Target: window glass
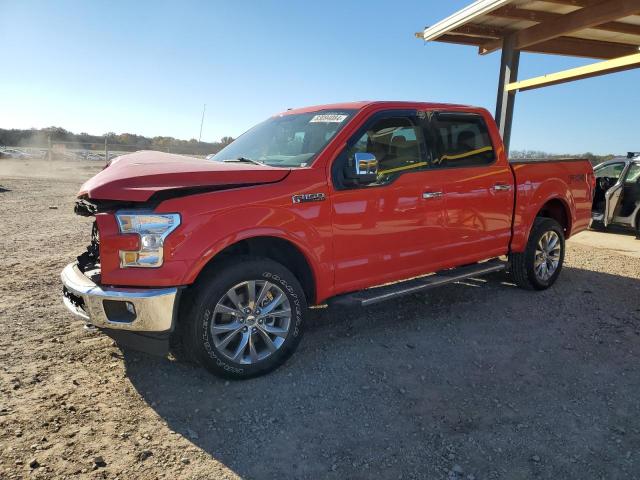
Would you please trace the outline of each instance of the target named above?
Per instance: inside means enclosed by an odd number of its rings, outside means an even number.
[[[378,161],[378,178],[376,184],[388,183],[402,173],[426,167],[427,164],[422,157],[421,144],[422,139],[420,130],[416,125],[415,120],[409,117],[396,117],[382,119],[374,123],[353,145],[348,152],[348,158],[352,161],[356,152],[365,152],[373,154]]]
[[[316,156],[348,121],[353,113],[352,109],[336,111],[323,110],[314,112],[295,114],[287,114],[273,117],[257,125],[242,135],[215,155],[211,160],[222,161],[233,161],[240,158],[253,160],[273,166],[290,167],[301,167],[308,166]]]
[[[607,177],[611,178],[618,179],[622,173],[625,165],[624,163],[615,163],[600,168],[594,171],[596,178]]]
[[[492,163],[495,159],[495,154],[484,118],[478,115],[447,113],[438,113],[432,117],[432,133],[434,137],[436,154],[433,161],[433,166],[439,168],[463,167],[478,166]]]
[[[627,174],[625,178],[625,184],[633,184],[637,183],[640,179],[640,164],[632,164],[629,169]]]

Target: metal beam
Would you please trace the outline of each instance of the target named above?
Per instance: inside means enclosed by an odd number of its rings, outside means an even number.
[[[638,52],[638,48],[631,45],[570,37],[561,37],[522,49],[526,52],[575,56],[579,57],[601,59],[611,59],[633,54]],[[441,42],[481,47],[495,37],[495,33],[490,33],[482,26],[464,26],[448,34],[441,35],[436,41]],[[415,35],[420,38],[421,32]],[[503,33],[508,36],[508,30]],[[498,27],[490,27],[494,29]]]
[[[565,15],[562,14],[533,10],[529,10],[508,5],[495,10],[488,13],[488,15],[502,18],[524,20],[532,21],[538,23],[549,22]],[[591,28],[599,30],[640,36],[640,25],[625,23],[617,21],[612,21],[593,26]],[[576,5],[575,0],[545,0],[563,4],[572,5]],[[588,6],[584,0],[581,0],[582,6]]]
[[[501,62],[499,81],[497,95],[495,119],[504,143],[506,156],[509,152],[510,141],[516,90],[510,91],[506,89],[507,85],[514,83],[517,79],[520,55],[520,51],[514,48],[514,39],[512,35],[503,39]]]
[[[587,28],[640,12],[640,0],[607,0],[589,7],[585,7],[547,22],[540,23],[529,28],[518,31],[514,36],[514,48],[518,50]],[[502,43],[498,40],[486,43],[481,50],[482,54],[490,53],[500,48]]]
[[[504,89],[508,92],[513,93],[517,91],[524,91],[567,82],[623,71],[640,67],[640,53],[632,55],[588,65],[538,77],[526,80],[509,82]]]

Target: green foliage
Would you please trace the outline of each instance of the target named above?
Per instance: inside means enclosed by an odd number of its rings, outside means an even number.
[[[199,142],[195,139],[182,140],[171,137],[160,136],[151,138],[140,135],[129,133],[117,134],[113,132],[109,132],[102,136],[92,135],[85,133],[76,134],[59,127],[50,127],[41,129],[0,129],[0,145],[19,147],[31,147],[46,148],[50,139],[51,143],[66,143],[68,149],[97,150],[103,150],[106,136],[109,150],[114,151],[158,150],[181,154],[204,155],[215,153],[233,141],[232,137],[225,136],[218,142]]]

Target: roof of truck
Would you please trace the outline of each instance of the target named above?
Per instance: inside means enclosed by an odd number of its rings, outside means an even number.
[[[413,102],[409,101],[356,101],[350,102],[328,104],[312,106],[290,109],[277,115],[283,115],[305,113],[324,110],[360,110],[368,106],[376,105],[391,108],[421,108],[428,109],[457,107],[458,108],[478,108],[473,106],[453,104],[426,102],[417,101]]]

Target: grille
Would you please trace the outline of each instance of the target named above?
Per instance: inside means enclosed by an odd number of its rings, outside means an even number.
[[[99,232],[98,231],[97,222],[94,221],[92,226],[91,241],[85,252],[77,257],[78,265],[79,268],[83,273],[87,271],[99,268],[100,264]]]

